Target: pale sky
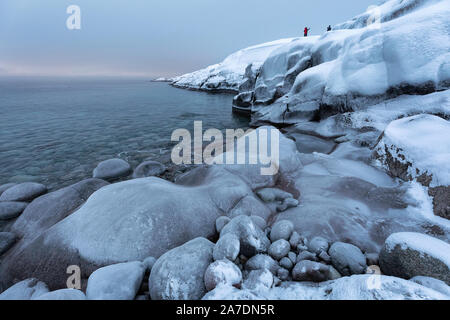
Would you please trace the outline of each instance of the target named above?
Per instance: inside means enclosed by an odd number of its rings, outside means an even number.
[[[228,55],[245,47],[282,38],[301,36],[305,26],[310,26],[312,35],[324,33],[327,26],[345,21],[366,10],[369,5],[377,4],[379,0],[221,0],[24,0],[0,0],[0,75],[55,75],[59,76],[82,75],[106,75],[154,77],[173,76],[196,70],[221,61]],[[67,15],[66,10],[69,5],[78,5],[81,10],[81,30],[69,30],[66,26]]]

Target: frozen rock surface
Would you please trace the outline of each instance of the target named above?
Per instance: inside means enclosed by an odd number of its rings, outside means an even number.
[[[82,291],[75,289],[62,289],[58,290],[46,293],[32,299],[33,300],[86,300],[86,296],[85,295]]]
[[[448,243],[424,234],[407,232],[392,234],[387,240],[380,254],[380,265],[383,273],[390,275],[408,279],[418,276],[426,276],[435,278],[444,281],[448,286],[450,283],[450,246]]]
[[[227,260],[218,260],[209,265],[205,272],[204,277],[205,286],[208,291],[212,290],[221,284],[223,285],[240,286],[242,279],[242,274],[238,267],[234,263]]]
[[[150,293],[152,300],[199,300],[206,292],[206,288],[204,282],[204,275],[207,268],[213,261],[213,250],[214,244],[203,238],[196,238],[177,248],[170,250],[159,258],[155,264],[150,275],[149,283]]]
[[[186,74],[172,79],[172,84],[178,87],[201,90],[208,91],[237,91],[244,78],[245,71],[248,65],[252,64],[252,69],[256,71],[271,52],[280,46],[291,41],[293,39],[284,39],[276,41],[270,42],[250,47],[239,51],[228,56],[223,62],[192,73]]]
[[[30,278],[17,283],[6,290],[0,294],[0,300],[30,300],[46,293],[49,291],[46,284],[34,278]]]
[[[86,291],[87,300],[133,300],[135,297],[141,284],[145,271],[145,265],[141,262],[128,262],[107,266],[99,269],[92,273],[89,278]]]
[[[25,182],[27,183],[22,183],[11,187],[2,193],[0,197],[0,201],[10,201],[29,202],[38,197],[46,193],[48,189],[43,185],[38,183],[30,182]]]
[[[131,171],[131,167],[130,167],[129,163],[124,160],[116,158],[117,159],[111,159],[100,162],[97,166],[93,171],[93,178],[103,179],[108,181],[112,181],[129,175]]]
[[[429,288],[420,285],[415,282],[393,277],[385,276],[377,276],[377,279],[370,275],[355,275],[350,277],[346,277],[318,284],[309,282],[290,282],[284,283],[280,286],[264,290],[251,290],[247,289],[241,290],[228,286],[218,287],[207,294],[204,298],[206,300],[240,300],[238,299],[269,300],[448,300],[448,296]],[[378,282],[374,285],[374,278]]]

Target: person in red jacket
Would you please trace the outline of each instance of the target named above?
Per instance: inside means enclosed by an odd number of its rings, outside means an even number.
[[[305,27],[304,32],[304,36],[307,37],[308,35],[308,31],[309,33],[310,28]]]

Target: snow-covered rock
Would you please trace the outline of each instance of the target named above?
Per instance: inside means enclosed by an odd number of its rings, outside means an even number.
[[[374,275],[353,275],[355,276],[340,278],[333,281],[324,282],[319,284],[308,282],[290,282],[284,283],[280,286],[264,290],[241,290],[228,286],[221,286],[209,292],[203,299],[208,300],[238,300],[242,299],[271,300],[448,300],[448,296],[429,288],[420,285],[414,282],[394,277]]]
[[[450,297],[450,286],[449,286],[444,282],[440,280],[434,278],[422,276],[416,276],[410,279],[410,281],[412,281],[426,287],[430,288]]]
[[[87,300],[133,300],[135,297],[141,284],[145,271],[145,265],[141,262],[136,261],[134,262],[130,262],[111,265],[98,269],[90,275],[87,286],[86,293]]]
[[[448,164],[450,156],[450,122],[439,117],[425,114],[403,118],[392,122],[387,126],[375,150],[377,157],[385,168],[394,176],[407,180],[416,180],[424,185],[433,187],[450,185],[450,171]]]
[[[380,7],[372,9],[353,21],[321,36],[295,39],[274,50],[264,62],[253,89],[244,88],[240,94],[250,97],[245,102],[252,107],[254,121],[268,121],[282,123],[294,123],[304,119],[323,119],[332,114],[356,110],[405,94],[426,94],[450,88],[450,66],[449,62],[450,37],[447,31],[449,24],[448,17],[450,9],[446,0],[435,0],[431,1],[413,0],[404,1],[390,0]],[[380,19],[373,20],[373,14],[380,11]]]
[[[34,278],[30,278],[17,283],[6,290],[0,294],[0,300],[30,300],[46,293],[49,292],[47,285],[39,280]]]
[[[207,268],[214,261],[212,256],[214,244],[203,238],[196,238],[177,248],[170,250],[159,258],[153,267],[149,281],[150,295],[153,300],[198,300],[207,292],[204,282],[204,275]]]
[[[11,187],[2,193],[0,197],[0,201],[22,201],[29,202],[38,197],[46,193],[48,189],[43,185],[38,183],[30,182],[26,182]]]
[[[273,50],[284,44],[288,43],[293,39],[284,39],[276,41],[270,42],[250,47],[236,52],[227,57],[224,61],[218,64],[210,66],[204,69],[180,76],[172,79],[172,84],[178,87],[209,91],[237,91],[239,86],[243,80],[243,78],[246,68],[251,64],[253,70],[257,70]]]
[[[234,286],[240,286],[242,279],[242,274],[240,270],[234,263],[227,260],[218,260],[209,265],[205,272],[204,277],[205,286],[208,291],[210,291],[217,287],[218,285],[222,284]]]
[[[380,254],[380,262],[381,270],[386,274],[408,279],[418,276],[426,276],[438,279],[450,284],[450,244],[430,236],[424,234],[407,232],[392,234],[387,240]]]
[[[85,295],[82,291],[75,289],[59,289],[61,290],[57,290],[40,295],[36,297],[33,297],[32,300],[86,300],[86,296]]]

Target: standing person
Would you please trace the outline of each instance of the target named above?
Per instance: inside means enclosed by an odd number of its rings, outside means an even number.
[[[332,28],[330,24],[327,28],[327,32],[329,32],[333,29]]]
[[[309,33],[310,28],[305,27],[304,32],[304,37],[307,37],[308,35],[308,31]]]

